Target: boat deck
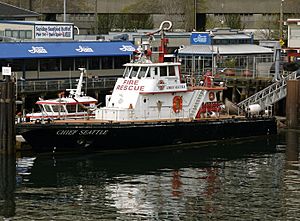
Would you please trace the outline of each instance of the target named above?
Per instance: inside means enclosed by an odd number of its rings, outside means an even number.
[[[230,119],[245,119],[245,116],[233,115],[223,115],[218,117],[212,118],[199,118],[195,119],[189,118],[166,119],[162,119],[148,120],[147,119],[143,120],[135,120],[125,121],[101,120],[97,120],[93,118],[79,119],[68,119],[54,120],[49,122],[45,120],[46,121],[41,121],[38,123],[43,124],[130,124],[137,124],[152,123],[173,122],[182,122],[203,121],[212,121]],[[30,125],[31,124],[37,124],[37,122],[23,122],[22,124]]]

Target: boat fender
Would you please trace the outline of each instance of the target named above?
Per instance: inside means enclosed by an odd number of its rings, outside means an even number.
[[[209,92],[209,100],[212,101],[215,99],[215,95],[214,92]]]
[[[182,96],[175,96],[173,99],[173,110],[175,113],[179,113],[182,109]]]
[[[259,114],[261,110],[262,110],[260,105],[258,104],[251,104],[253,105],[249,105],[246,110],[247,110],[248,113],[253,114]]]

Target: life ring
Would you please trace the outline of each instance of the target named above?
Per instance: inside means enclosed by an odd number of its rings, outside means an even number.
[[[182,109],[182,96],[175,96],[173,99],[173,110],[175,113],[179,113]]]
[[[215,99],[215,93],[213,92],[209,92],[209,100],[212,101]]]
[[[161,90],[163,90],[165,86],[165,84],[163,80],[159,80],[157,84],[157,87]]]

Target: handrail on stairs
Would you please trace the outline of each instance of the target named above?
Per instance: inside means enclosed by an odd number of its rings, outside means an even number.
[[[296,71],[291,73],[279,80],[253,95],[244,100],[237,104],[238,107],[244,110],[246,110],[249,105],[258,104],[259,104],[264,108],[280,100],[286,96],[286,90],[287,80],[291,80],[300,79],[300,69]],[[277,99],[267,99],[272,96]],[[269,103],[266,102],[269,101]]]

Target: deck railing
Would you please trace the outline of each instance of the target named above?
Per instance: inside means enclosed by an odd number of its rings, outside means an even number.
[[[58,79],[54,80],[28,80],[24,81],[18,80],[17,85],[16,83],[17,92],[20,94],[30,93],[47,92],[64,90],[69,89],[76,89],[76,86],[78,82],[77,79]],[[104,78],[93,78],[85,80],[82,89],[83,91],[93,89],[112,89],[114,86],[117,79],[117,77],[108,77]]]

